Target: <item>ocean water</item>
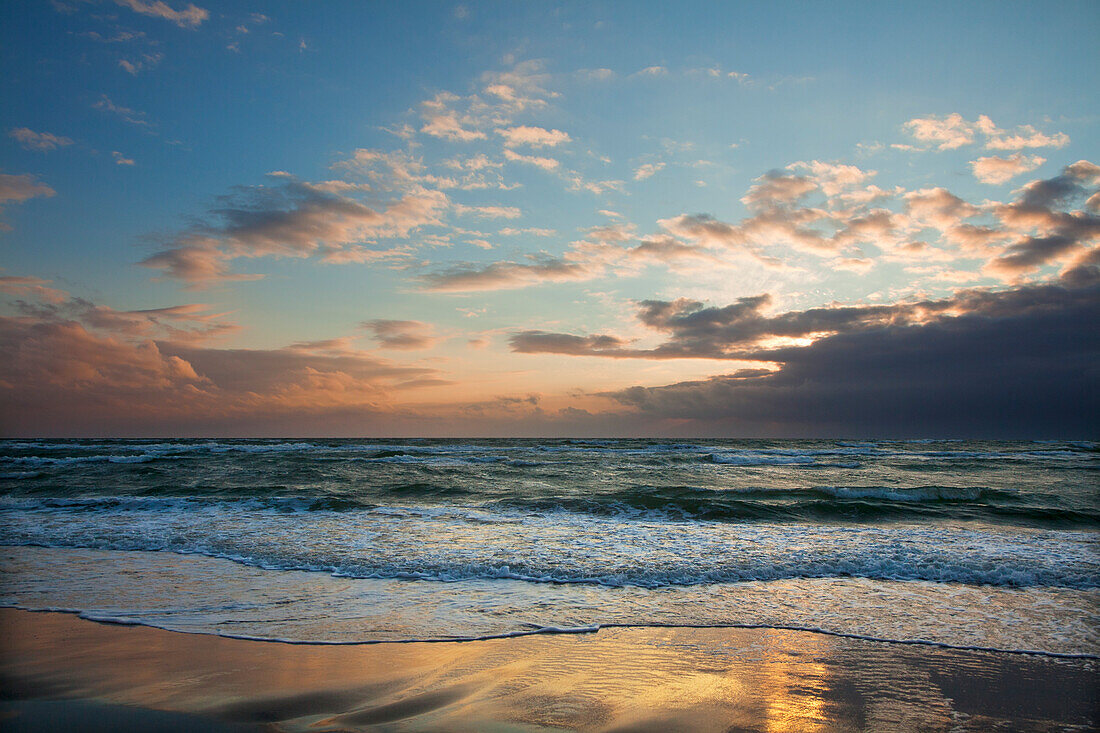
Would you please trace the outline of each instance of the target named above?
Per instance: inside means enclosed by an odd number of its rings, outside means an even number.
[[[602,626],[755,626],[805,629],[901,642],[1068,655],[1100,656],[1100,446],[1093,442],[634,440],[8,440],[0,443],[0,606],[74,611],[88,618],[184,631],[305,643],[340,643],[477,638],[532,633],[592,631]]]

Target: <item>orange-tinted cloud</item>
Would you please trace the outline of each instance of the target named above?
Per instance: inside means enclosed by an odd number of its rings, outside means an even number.
[[[45,152],[68,146],[73,144],[73,139],[46,132],[36,132],[24,127],[25,128],[16,128],[9,131],[9,136],[17,141],[24,149]]]
[[[1036,169],[1047,160],[1043,157],[1035,155],[1030,156],[1019,153],[1007,157],[991,156],[978,158],[970,163],[975,178],[984,183],[993,184],[1002,184],[1019,175]]]
[[[209,11],[189,3],[183,10],[176,10],[161,0],[115,0],[116,4],[128,8],[137,13],[170,21],[181,27],[188,28],[196,28],[209,18]]]

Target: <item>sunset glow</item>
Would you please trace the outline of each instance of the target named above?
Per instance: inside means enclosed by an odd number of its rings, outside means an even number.
[[[451,3],[262,3],[207,7],[185,2],[18,0],[0,8],[4,58],[0,342],[0,430],[7,435],[387,436],[391,435],[1076,436],[1095,431],[1100,276],[1100,119],[1094,82],[1096,4],[1012,7],[986,3],[861,4],[838,16],[829,5]]]

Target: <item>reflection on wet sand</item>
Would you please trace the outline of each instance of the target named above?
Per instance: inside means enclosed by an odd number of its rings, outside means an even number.
[[[468,643],[426,643],[359,646],[309,646],[254,642],[91,623],[69,615],[0,610],[3,650],[1,665],[4,698],[73,698],[208,716],[227,721],[276,725],[278,730],[307,731],[374,729],[400,730],[569,729],[619,731],[729,731],[982,730],[1003,723],[1033,731],[1096,724],[1096,662],[899,646],[790,631],[727,629],[609,629],[597,634],[529,637]]]

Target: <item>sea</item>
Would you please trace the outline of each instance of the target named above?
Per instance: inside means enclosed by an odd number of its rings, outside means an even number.
[[[479,639],[537,633],[591,633],[607,627],[750,627],[794,629],[902,643],[1100,659],[1100,443],[1084,441],[614,440],[545,439],[233,440],[0,440],[0,606],[67,612],[102,622],[145,625],[181,632],[299,643],[336,644]]]

